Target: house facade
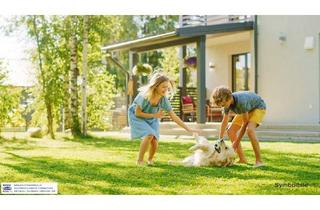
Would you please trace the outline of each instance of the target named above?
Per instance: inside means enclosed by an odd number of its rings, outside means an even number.
[[[229,86],[233,91],[246,90],[257,92],[265,101],[267,105],[267,112],[264,122],[272,124],[320,124],[320,51],[319,47],[320,29],[320,16],[228,16],[181,16],[180,25],[174,32],[117,44],[112,44],[102,47],[107,52],[122,50],[127,50],[131,58],[130,62],[132,67],[137,61],[136,55],[141,52],[175,46],[181,46],[181,60],[185,55],[185,48],[192,45],[197,47],[197,86],[198,92],[197,105],[197,123],[205,123],[206,119],[205,103],[214,88],[220,85]],[[181,65],[180,78],[183,78],[184,71]],[[181,86],[185,86],[182,81]]]
[[[252,30],[242,32],[238,32],[216,37],[211,37],[207,34],[206,53],[206,83],[208,92],[218,85],[226,85],[233,88],[233,90],[246,89],[243,80],[237,78],[237,73],[247,76],[248,89],[256,92],[263,97],[267,104],[267,113],[264,121],[268,123],[283,124],[319,124],[320,120],[320,108],[319,104],[320,98],[320,52],[319,48],[320,26],[320,16],[258,16],[256,19],[256,31]],[[210,64],[215,67],[210,69]],[[245,64],[247,59],[248,65]],[[247,74],[243,71],[247,70]],[[235,61],[235,56],[238,61]]]

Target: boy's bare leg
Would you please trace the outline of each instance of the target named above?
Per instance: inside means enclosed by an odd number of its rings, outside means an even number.
[[[249,122],[247,129],[247,134],[251,142],[254,152],[256,159],[256,164],[254,165],[258,166],[263,165],[261,158],[261,154],[260,149],[259,142],[256,136],[255,131],[257,124],[253,122]]]
[[[155,137],[154,136],[151,142],[151,146],[149,150],[148,164],[152,164],[151,165],[153,164],[153,159],[154,155],[156,152],[158,147],[158,143]]]
[[[144,155],[148,148],[151,141],[152,141],[153,137],[154,136],[146,136],[142,141],[140,145],[140,148],[138,156],[137,165],[143,165],[144,163]]]
[[[237,136],[237,134],[239,130],[241,127],[241,126],[233,124],[232,124],[228,130],[227,131],[229,137],[232,143],[233,142],[236,140]],[[247,163],[247,160],[246,159],[240,143],[238,148],[237,151],[236,151],[239,157],[239,161],[237,162],[242,163]]]

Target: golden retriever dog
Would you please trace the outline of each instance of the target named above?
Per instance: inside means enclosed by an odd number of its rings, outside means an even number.
[[[222,167],[229,166],[233,165],[234,162],[236,157],[236,153],[234,151],[232,147],[227,146],[223,139],[218,140],[213,144],[210,143],[205,137],[201,136],[195,136],[197,143],[189,149],[189,150],[194,153],[192,155],[185,158],[184,160],[176,162],[171,161],[168,163],[172,164],[176,163],[181,164],[185,166],[191,166],[195,167],[204,166],[218,166]]]

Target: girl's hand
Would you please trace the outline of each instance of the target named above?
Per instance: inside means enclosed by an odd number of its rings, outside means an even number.
[[[164,115],[162,110],[160,108],[159,112],[155,113],[154,116],[156,118],[160,118],[160,120],[163,116]]]
[[[193,133],[195,135],[199,135],[201,132],[201,130],[197,129],[190,129],[190,128],[186,131]]]

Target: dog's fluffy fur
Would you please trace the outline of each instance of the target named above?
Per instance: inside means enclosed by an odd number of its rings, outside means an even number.
[[[194,154],[185,158],[184,160],[176,162],[170,161],[171,164],[178,163],[179,165],[179,163],[185,166],[193,166],[197,167],[202,166],[222,166],[224,167],[233,165],[236,155],[232,147],[227,146],[223,139],[222,140],[218,140],[213,144],[210,143],[205,137],[199,136],[195,136],[197,143],[189,149],[190,151],[194,152]]]

